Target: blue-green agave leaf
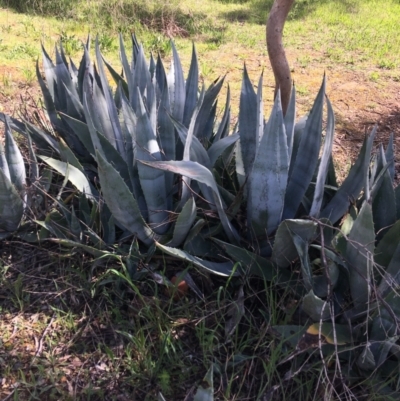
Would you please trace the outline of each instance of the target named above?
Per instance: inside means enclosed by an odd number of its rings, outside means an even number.
[[[326,178],[328,173],[329,165],[332,152],[333,141],[335,124],[335,120],[333,110],[331,103],[327,97],[327,124],[324,147],[318,170],[317,180],[314,192],[314,196],[312,206],[309,214],[312,217],[318,218],[320,211],[324,195]]]
[[[271,281],[278,274],[274,266],[269,260],[249,251],[244,248],[233,245],[214,238],[212,238],[233,260],[233,261],[241,264],[241,271],[246,274],[253,275],[260,277],[266,280]]]
[[[185,82],[181,64],[179,56],[175,47],[174,43],[171,41],[173,56],[171,63],[171,68],[169,73],[167,77],[168,87],[170,96],[171,108],[172,115],[177,121],[182,122],[184,113],[186,92],[185,89]]]
[[[120,225],[136,236],[147,245],[151,245],[155,237],[154,233],[144,220],[140,212],[139,207],[135,199],[129,189],[120,175],[111,164],[107,162],[101,154],[97,152],[96,158],[98,162],[99,177],[103,195],[107,205],[114,217]]]
[[[213,143],[220,140],[221,138],[225,138],[229,135],[230,123],[230,87],[228,83],[227,90],[226,100],[225,104],[224,113],[216,134],[214,138],[213,139]]]
[[[296,248],[301,264],[302,275],[304,286],[307,291],[311,291],[313,287],[312,271],[308,254],[309,245],[308,238],[305,239],[301,236],[293,232],[289,231],[291,235],[293,244]]]
[[[290,219],[295,216],[313,176],[318,162],[322,132],[322,122],[326,80],[324,76],[322,84],[311,111],[307,119],[304,132],[301,136],[299,146],[291,173],[288,181],[285,199],[285,204],[282,219]]]
[[[370,135],[365,139],[359,155],[355,163],[350,170],[349,174],[326,207],[320,212],[320,218],[327,218],[334,224],[341,218],[342,218],[349,208],[351,202],[357,199],[366,181],[370,159],[372,145],[376,130],[376,126]]]
[[[298,220],[287,220],[282,222],[278,228],[277,232],[276,232],[272,255],[272,260],[279,268],[285,268],[289,266],[291,262],[298,257],[298,252],[296,247],[293,243],[292,234],[295,234],[301,238],[304,242],[309,243],[315,238],[317,226],[317,223],[313,221],[300,219]]]
[[[185,240],[196,218],[197,213],[196,212],[196,204],[192,196],[186,203],[179,214],[176,222],[174,228],[173,237],[171,241],[167,245],[172,247],[176,247],[182,244]]]
[[[26,178],[26,174],[25,165],[23,160],[22,155],[11,132],[10,126],[6,117],[5,122],[5,157],[7,161],[10,178],[10,180],[15,187],[20,193],[25,190]]]
[[[330,316],[330,311],[329,304],[315,295],[312,289],[303,297],[302,307],[303,311],[310,317],[312,321],[317,322],[328,319]]]
[[[24,205],[22,200],[18,192],[10,180],[0,167],[0,235],[2,229],[8,232],[12,232],[17,229],[21,221],[24,209]]]
[[[400,218],[385,234],[375,249],[375,255],[374,259],[377,264],[384,268],[388,267],[389,263],[393,259],[393,255],[395,254],[397,247],[400,242]]]
[[[223,138],[214,142],[211,146],[207,151],[211,166],[214,166],[219,156],[230,146],[236,143],[236,142],[239,138],[239,133],[236,133]]]
[[[280,92],[278,91],[273,109],[271,115],[270,120],[266,126],[266,131],[261,139],[250,174],[248,188],[248,206],[247,204],[248,217],[253,233],[258,239],[261,237],[265,238],[276,230],[281,221],[288,175],[288,168],[289,164],[287,142],[280,97]]]
[[[119,152],[124,160],[126,160],[126,155],[123,137],[116,107],[111,92],[106,75],[104,70],[103,61],[100,51],[99,46],[98,40],[96,37],[96,53],[97,65],[104,95],[107,106],[108,115],[107,124],[108,120],[116,143],[116,148]],[[105,137],[108,133],[102,132]],[[103,127],[103,129],[107,127]]]
[[[224,210],[215,180],[210,170],[196,162],[188,161],[151,162],[139,161],[142,163],[154,168],[160,169],[173,172],[177,174],[180,174],[200,182],[212,189],[217,210],[223,227],[228,238],[234,243],[239,243],[239,237],[236,231],[231,224]]]
[[[395,172],[394,153],[394,148],[393,133],[391,133],[385,154],[386,160],[389,166],[389,168],[388,166],[389,172],[392,182],[394,181]]]
[[[293,83],[292,91],[288,107],[286,113],[284,117],[284,121],[286,132],[287,137],[288,149],[289,161],[291,158],[293,146],[294,134],[295,125],[296,111],[296,95],[295,86]]]
[[[167,231],[169,226],[168,219],[168,204],[167,197],[173,194],[167,194],[165,182],[165,175],[163,171],[154,169],[143,163],[137,165],[141,185],[148,209],[149,213],[148,220],[154,230],[158,234],[163,234]],[[137,89],[137,94],[139,98],[139,108],[137,116],[136,149],[136,159],[142,161],[161,161],[162,158],[156,135],[152,128],[141,96]]]
[[[255,157],[259,139],[256,135],[258,122],[257,115],[257,96],[252,85],[247,72],[246,66],[244,64],[243,78],[240,98],[239,115],[239,125],[240,143],[238,151],[241,151],[241,160],[243,160],[243,164],[245,176],[250,174]]]
[[[350,281],[350,290],[355,308],[362,311],[367,309],[371,291],[370,284],[373,262],[375,236],[372,215],[372,207],[368,202],[364,202],[348,236],[348,242],[344,256],[348,263],[349,267]]]
[[[235,276],[239,273],[234,271],[234,263],[230,262],[224,262],[220,263],[208,261],[195,256],[190,255],[189,253],[179,249],[156,243],[157,248],[170,255],[191,263],[195,266],[206,270],[211,273],[225,277],[229,276],[233,273]]]
[[[211,139],[214,119],[216,111],[216,100],[224,82],[224,78],[214,81],[206,91],[202,102],[195,120],[195,124],[193,134],[200,140],[205,140],[209,141]]]
[[[377,234],[377,242],[381,239],[385,233],[396,221],[396,202],[391,175],[387,168],[383,173],[382,181],[372,199],[372,208],[375,231]],[[380,148],[380,158],[382,159],[383,165],[389,167],[389,163],[386,163],[386,159],[382,145]]]
[[[89,129],[87,124],[68,115],[61,113],[60,112],[60,116],[76,135],[78,139],[82,142],[83,145],[88,151],[91,155],[95,155],[95,150],[92,141]]]
[[[65,162],[52,158],[45,156],[38,155],[38,157],[55,170],[65,177],[68,176],[68,180],[81,192],[86,194],[86,196],[93,197],[90,184],[86,176],[77,168]]]
[[[192,55],[190,67],[188,76],[186,81],[185,94],[185,103],[183,117],[183,125],[188,127],[190,123],[192,115],[197,103],[198,92],[199,70],[197,57],[196,50],[193,43],[192,51]]]
[[[400,286],[400,241],[399,241],[395,250],[392,256],[392,258],[385,272],[379,285],[378,289],[381,295],[385,297],[390,290],[394,291],[396,287]]]

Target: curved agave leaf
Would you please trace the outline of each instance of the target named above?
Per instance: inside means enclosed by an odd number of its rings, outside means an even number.
[[[349,267],[350,281],[349,281],[352,298],[354,305],[357,310],[366,310],[370,297],[370,284],[373,261],[375,235],[372,216],[372,210],[371,206],[368,202],[364,202],[349,234],[348,238],[348,242],[344,256],[348,262]]]
[[[320,212],[320,218],[328,218],[334,225],[345,214],[349,207],[351,202],[355,200],[359,195],[366,181],[370,159],[372,145],[376,130],[376,126],[370,135],[365,139],[357,160],[350,170],[349,174],[326,207]]]
[[[174,228],[173,237],[171,241],[167,245],[172,247],[176,247],[182,244],[185,240],[196,218],[196,204],[192,196],[186,203],[179,214]]]
[[[213,375],[213,365],[212,363],[207,373],[204,378],[202,383],[198,388],[195,395],[194,396],[193,401],[214,401],[214,396]]]
[[[271,282],[275,276],[276,278],[277,272],[273,264],[269,260],[262,257],[245,249],[222,241],[214,238],[211,239],[222,247],[225,251],[235,262],[239,262],[242,266],[241,269],[244,273],[248,273],[250,275],[255,275]]]
[[[81,192],[86,194],[85,195],[89,197],[93,197],[91,187],[89,182],[85,175],[77,168],[65,162],[45,156],[38,155],[38,157],[51,167],[64,176],[68,176],[68,180]]]
[[[212,135],[213,129],[213,124],[215,119],[216,107],[216,100],[219,93],[222,87],[225,78],[214,81],[206,91],[204,94],[204,97],[195,120],[195,123],[193,132],[194,136],[201,140],[210,141]]]
[[[315,295],[312,289],[304,296],[302,304],[302,308],[315,323],[321,320],[327,320],[330,316],[330,311],[329,304]]]
[[[101,154],[97,152],[96,156],[98,164],[99,177],[103,195],[107,205],[114,217],[119,223],[123,227],[133,234],[135,234],[141,241],[147,245],[151,245],[155,236],[154,232],[148,227],[141,214],[137,203],[129,189],[120,175],[111,164],[107,162]]]
[[[211,146],[207,151],[211,166],[214,166],[218,158],[227,148],[235,143],[239,138],[239,133],[236,133],[223,138],[214,142]]]
[[[326,81],[324,76],[322,84],[311,111],[307,119],[305,129],[301,137],[299,146],[290,176],[289,176],[285,198],[285,204],[282,219],[290,219],[295,216],[313,176],[317,165],[320,149],[322,129],[322,121]]]
[[[15,231],[18,227],[22,218],[23,213],[24,209],[24,205],[22,200],[19,194],[16,189],[2,169],[0,167],[0,229],[6,231],[11,232]]]
[[[91,155],[95,155],[95,150],[92,141],[89,129],[87,124],[64,113],[60,113],[60,116],[76,135],[83,145]]]
[[[389,290],[394,290],[396,286],[400,286],[400,240],[397,244],[397,246],[390,262],[379,285],[378,289],[381,296],[386,296]]]
[[[292,238],[293,233],[300,237],[305,242],[309,243],[316,236],[317,223],[309,220],[302,220],[287,220],[282,222],[278,228],[277,232],[276,232],[272,255],[272,261],[277,264],[278,267],[285,268],[290,265],[291,262],[298,257],[298,252],[296,247],[293,243]]]
[[[383,173],[382,181],[377,191],[372,198],[372,204],[373,216],[375,231],[377,234],[377,242],[381,239],[388,230],[396,221],[396,202],[391,175],[388,169]],[[380,148],[380,157],[384,166],[389,167],[388,163],[386,163],[386,159],[382,145]]]
[[[137,166],[141,185],[149,213],[148,220],[156,234],[163,234],[167,231],[169,226],[168,221],[169,217],[168,212],[168,204],[172,204],[167,198],[173,195],[167,194],[165,180],[165,175],[163,171],[158,171],[151,168],[147,165],[141,163]],[[152,128],[139,91],[137,89],[137,95],[139,98],[139,109],[137,115],[136,140],[137,141],[136,152],[136,159],[148,161],[161,161],[161,154],[156,135]]]
[[[325,183],[327,175],[332,152],[333,140],[334,134],[335,120],[333,110],[331,103],[327,97],[327,124],[324,147],[322,156],[320,161],[314,195],[312,206],[309,214],[312,217],[318,218],[320,211],[323,199],[325,187]]]
[[[10,180],[15,187],[19,192],[23,192],[25,190],[26,178],[26,172],[24,162],[20,151],[17,145],[11,132],[7,117],[5,119],[5,158],[7,162],[8,167],[8,171]],[[7,169],[4,170],[6,173]]]
[[[384,268],[388,267],[396,251],[397,247],[400,242],[400,220],[397,220],[395,224],[388,230],[375,249],[375,255],[374,259],[377,264]]]
[[[239,272],[235,272],[234,267],[234,263],[230,262],[224,262],[220,263],[207,261],[195,256],[193,256],[188,253],[184,251],[179,249],[166,246],[156,242],[157,248],[170,255],[186,261],[191,263],[195,266],[206,270],[211,273],[226,277],[232,275],[237,276]]]
[[[254,234],[258,240],[272,234],[277,228],[281,221],[288,175],[288,170],[289,164],[287,142],[280,97],[280,92],[278,91],[270,119],[265,128],[265,133],[262,137],[258,147],[252,169],[249,176],[248,195],[248,203],[247,207],[248,219]]]
[[[240,239],[236,231],[230,223],[228,218],[224,210],[215,180],[211,172],[205,167],[196,162],[188,161],[151,162],[143,161],[140,160],[141,163],[154,168],[172,172],[186,176],[208,186],[213,191],[214,199],[221,222],[227,236],[234,243],[238,243]]]

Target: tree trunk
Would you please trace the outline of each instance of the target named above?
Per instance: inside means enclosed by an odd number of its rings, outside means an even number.
[[[285,114],[289,103],[292,86],[292,82],[290,70],[283,45],[282,37],[285,22],[294,0],[275,0],[271,9],[266,26],[266,37],[268,54],[275,78],[275,97],[279,87],[281,91],[283,113]]]

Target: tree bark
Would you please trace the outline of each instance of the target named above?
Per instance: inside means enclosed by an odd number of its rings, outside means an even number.
[[[283,40],[282,40],[284,24],[294,1],[295,0],[275,0],[271,9],[266,26],[266,38],[268,54],[275,78],[275,97],[277,92],[280,87],[283,112],[285,114],[289,103],[292,86],[292,82],[290,70],[283,45]]]

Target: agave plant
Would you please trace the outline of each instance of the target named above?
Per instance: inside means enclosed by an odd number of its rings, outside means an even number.
[[[26,181],[26,171],[22,155],[12,135],[7,119],[5,119],[5,147],[0,143],[0,238],[4,238],[18,229],[22,219],[26,202],[26,193],[25,189]]]

